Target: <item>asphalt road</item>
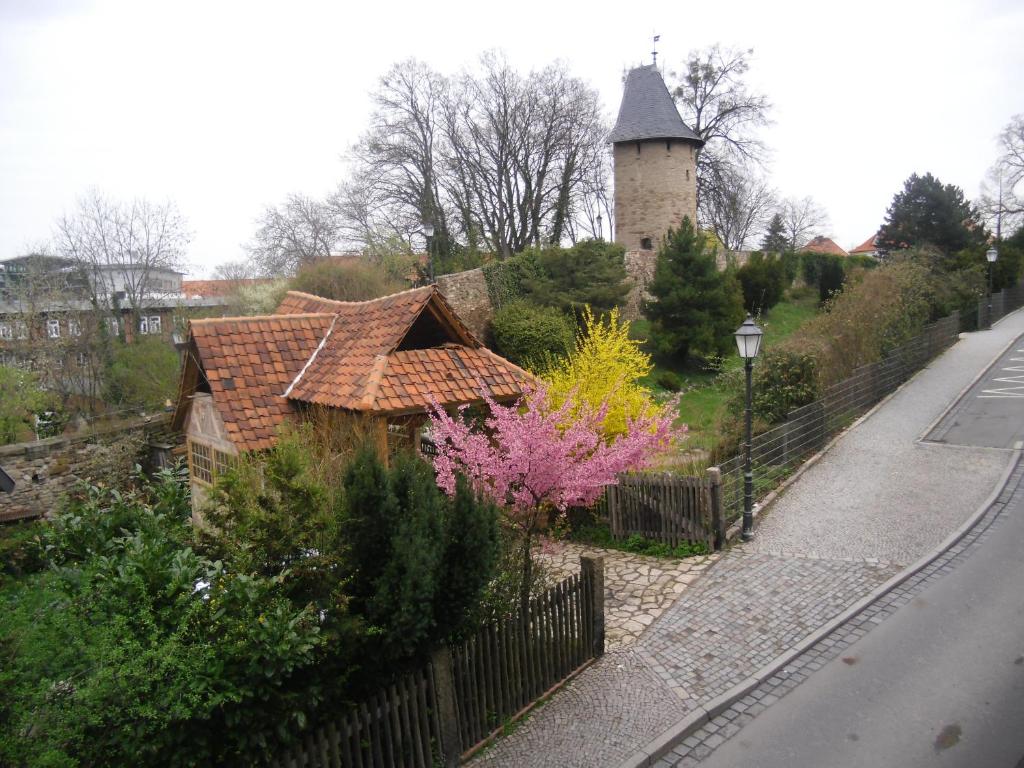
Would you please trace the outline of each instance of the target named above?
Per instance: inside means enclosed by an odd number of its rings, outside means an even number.
[[[700,764],[709,768],[871,768],[931,766],[956,766],[964,768],[1024,767],[1024,493],[1020,489],[987,536],[956,570],[938,580],[786,696],[777,701]]]
[[[1015,442],[1024,440],[1024,336],[1018,338],[1000,358],[992,365],[972,388],[927,436],[926,440],[957,445],[1000,448],[1012,448]]]

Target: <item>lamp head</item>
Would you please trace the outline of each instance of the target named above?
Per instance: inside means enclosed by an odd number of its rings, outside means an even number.
[[[751,315],[748,314],[747,318],[737,330],[734,335],[740,357],[744,359],[752,359],[757,357],[759,353],[763,334],[763,332],[755,323]]]

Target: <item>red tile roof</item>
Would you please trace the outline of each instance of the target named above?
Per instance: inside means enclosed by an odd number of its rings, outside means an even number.
[[[241,450],[259,450],[273,445],[277,429],[293,408],[281,395],[313,354],[334,318],[330,313],[297,315],[193,320],[190,324],[190,332],[217,409],[231,438]]]
[[[520,384],[531,377],[528,373],[486,349],[462,324],[440,293],[430,285],[367,302],[338,302],[298,292],[288,292],[274,316],[192,321],[191,332],[197,355],[226,428],[240,450],[258,450],[272,446],[278,426],[295,410],[295,400],[379,415],[425,411],[432,397],[447,406],[479,401],[481,382],[496,400],[509,400],[521,394]]]
[[[876,244],[877,234],[876,233],[863,243],[850,251],[850,255],[867,254],[874,254],[878,249],[877,242]]]
[[[844,256],[850,255],[845,250],[829,238],[821,236],[817,236],[804,246],[800,251]]]

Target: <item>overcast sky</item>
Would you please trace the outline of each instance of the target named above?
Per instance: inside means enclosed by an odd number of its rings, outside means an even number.
[[[749,83],[771,98],[774,124],[762,132],[773,153],[769,176],[783,195],[813,196],[830,211],[832,236],[849,249],[875,232],[894,193],[911,172],[930,172],[973,195],[996,154],[995,137],[1014,114],[1024,112],[1024,7],[1021,0],[814,2],[799,3],[727,0],[706,3],[449,2],[332,2],[229,0],[0,0],[0,260],[50,239],[54,221],[92,186],[124,200],[137,196],[176,202],[191,224],[193,275],[202,276],[220,262],[242,258],[259,212],[292,191],[323,196],[345,175],[342,155],[364,129],[375,80],[394,62],[414,55],[446,74],[470,66],[483,50],[499,48],[523,70],[560,58],[599,90],[610,120],[617,113],[623,68],[650,61],[651,34],[660,34],[659,63],[678,69],[689,50],[714,44],[755,49]]]

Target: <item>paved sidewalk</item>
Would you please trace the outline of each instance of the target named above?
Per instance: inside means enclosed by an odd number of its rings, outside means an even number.
[[[633,645],[607,653],[516,730],[473,761],[472,766],[615,766],[688,713],[737,684],[820,627],[942,541],[977,509],[993,489],[1011,456],[1006,450],[956,447],[917,442],[927,429],[1004,347],[1024,332],[1024,311],[1006,317],[994,330],[967,335],[843,438],[783,494],[761,522],[754,542],[730,549],[671,605]]]

